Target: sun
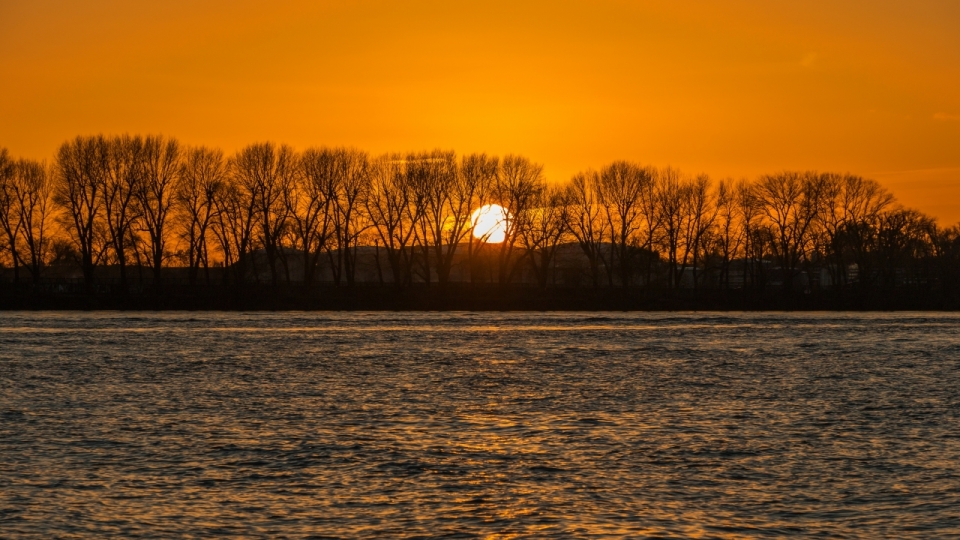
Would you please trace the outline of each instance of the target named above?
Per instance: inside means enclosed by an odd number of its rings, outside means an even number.
[[[507,209],[497,204],[489,204],[481,207],[474,211],[471,216],[471,224],[474,236],[484,242],[495,244],[504,242],[511,217]]]

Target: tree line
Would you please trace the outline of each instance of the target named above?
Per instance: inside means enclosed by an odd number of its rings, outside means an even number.
[[[577,279],[591,286],[634,288],[764,288],[775,280],[787,293],[805,286],[800,278],[819,271],[837,289],[883,290],[921,286],[956,292],[960,276],[960,230],[941,226],[920,211],[904,208],[877,182],[854,175],[811,172],[780,172],[749,180],[719,179],[621,161],[579,173],[564,183],[547,183],[541,166],[522,156],[462,155],[443,150],[374,156],[352,148],[312,148],[301,151],[271,142],[252,144],[229,156],[214,148],[185,145],[163,136],[80,136],[61,145],[51,163],[14,158],[0,148],[0,263],[9,269],[13,280],[39,283],[51,266],[79,266],[85,283],[93,284],[104,266],[116,268],[122,288],[131,280],[131,268],[148,269],[156,286],[163,282],[166,268],[183,267],[191,284],[211,280],[211,268],[220,268],[216,278],[237,284],[249,279],[252,261],[265,258],[270,282],[317,282],[321,265],[329,269],[335,284],[355,284],[359,249],[374,246],[391,283],[400,287],[414,283],[447,283],[458,264],[475,280],[481,264],[503,285],[525,279],[544,287],[556,284],[561,249],[578,245]],[[472,233],[471,214],[488,203],[508,209],[503,243],[488,243]]]

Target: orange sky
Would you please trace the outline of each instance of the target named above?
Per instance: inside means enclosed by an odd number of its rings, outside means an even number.
[[[549,178],[564,179],[577,171],[619,158],[721,176],[748,176],[784,169],[812,169],[859,173],[885,182],[903,202],[951,222],[960,221],[960,3],[955,0],[804,0],[654,1],[487,1],[483,2],[363,1],[137,0],[0,0],[0,144],[16,155],[48,159],[61,141],[78,134],[134,132],[171,134],[188,143],[206,143],[231,151],[251,141],[272,139],[302,148],[313,145],[352,145],[372,152],[451,148],[460,152],[521,153],[544,164]]]

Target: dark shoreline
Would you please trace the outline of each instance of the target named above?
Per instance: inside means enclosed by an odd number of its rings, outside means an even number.
[[[542,289],[526,286],[501,286],[494,284],[417,285],[401,288],[370,285],[343,286],[286,284],[277,286],[248,284],[243,286],[168,286],[160,292],[142,291],[119,294],[108,290],[88,293],[40,291],[26,287],[0,289],[0,310],[134,310],[239,311],[536,311],[907,311],[914,310],[951,311],[960,309],[956,301],[930,291],[899,290],[890,294],[865,297],[852,293],[823,292],[785,296],[782,291],[704,290],[646,291],[638,289],[592,288],[554,288]]]

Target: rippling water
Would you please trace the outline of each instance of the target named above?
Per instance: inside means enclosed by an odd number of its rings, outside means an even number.
[[[352,313],[348,314],[64,313],[0,313],[0,536],[226,536],[409,537],[429,535],[730,537],[800,535],[931,538],[960,536],[960,314],[592,314]]]

